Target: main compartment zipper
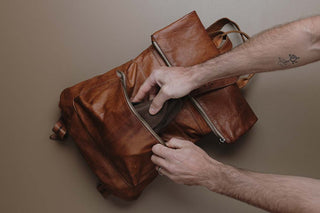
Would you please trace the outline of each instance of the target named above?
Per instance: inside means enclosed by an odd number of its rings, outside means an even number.
[[[164,141],[162,139],[149,125],[140,115],[135,109],[130,100],[127,93],[126,82],[126,78],[125,74],[121,71],[116,70],[118,71],[116,71],[118,77],[120,78],[121,82],[121,84],[126,101],[130,109],[134,114],[149,131],[158,141],[161,144],[166,146]]]
[[[207,124],[212,131],[218,138],[221,143],[224,143],[226,140],[223,136],[218,130],[212,122],[200,104],[195,98],[190,95],[188,95],[188,97],[193,105],[204,119]],[[156,41],[152,40],[152,43],[155,48],[158,52],[168,67],[172,67],[172,66],[168,59],[165,55]]]

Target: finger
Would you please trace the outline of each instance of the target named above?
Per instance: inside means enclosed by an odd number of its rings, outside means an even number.
[[[163,86],[158,93],[154,98],[150,106],[149,113],[153,115],[160,111],[160,110],[165,102],[166,101],[170,98],[164,91]]]
[[[157,86],[153,86],[155,87],[152,87],[149,93],[149,100],[153,100],[157,93],[159,89]]]
[[[153,75],[151,74],[144,82],[139,89],[137,93],[134,98],[131,99],[131,102],[138,102],[143,100],[147,95],[152,88],[157,85],[156,81],[154,79]]]
[[[167,161],[166,163],[165,159],[160,157],[155,154],[154,153],[151,157],[151,160],[154,164],[163,168],[167,166]]]
[[[152,147],[152,152],[158,156],[164,159],[170,158],[170,155],[172,155],[172,151],[174,151],[170,148],[166,147],[165,146],[160,144],[157,144]]]
[[[184,140],[177,138],[171,138],[167,143],[166,141],[166,145],[171,148],[178,149],[183,147],[187,145],[190,145],[188,144],[192,142]]]
[[[160,171],[158,166],[157,168],[156,166],[156,171],[157,169],[158,173],[162,173],[161,174],[166,176],[171,179],[172,179],[172,175],[169,171],[168,173],[168,169],[167,171],[164,167],[161,167]]]

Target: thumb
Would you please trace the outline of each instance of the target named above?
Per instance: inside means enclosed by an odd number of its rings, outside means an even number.
[[[163,105],[169,98],[170,97],[163,92],[163,88],[161,88],[157,95],[154,98],[150,106],[149,113],[153,115],[159,112],[161,109]]]
[[[171,148],[175,149],[179,149],[186,145],[189,142],[178,138],[171,138],[167,143],[166,141],[166,145]]]
[[[138,102],[143,100],[147,95],[157,84],[155,80],[153,75],[150,75],[144,82],[139,89],[137,93],[130,101],[133,102]]]

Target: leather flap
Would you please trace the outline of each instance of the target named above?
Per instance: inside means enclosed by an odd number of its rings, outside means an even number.
[[[172,66],[180,66],[184,67],[191,66],[204,62],[219,55],[219,50],[211,39],[206,30],[202,24],[196,12],[193,11],[164,28],[154,33],[151,37],[152,41],[157,43],[157,44],[168,61]],[[211,82],[208,83],[202,87],[194,91],[195,94],[198,94],[230,85],[237,81],[237,76],[232,78],[224,79]]]
[[[210,38],[195,11],[193,11],[164,28],[151,35],[152,41],[156,41],[159,46],[169,61],[172,66],[190,66],[201,63],[209,59],[218,55],[219,51]]]

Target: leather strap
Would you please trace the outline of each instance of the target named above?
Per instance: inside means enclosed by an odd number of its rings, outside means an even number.
[[[61,140],[65,139],[67,132],[66,126],[65,125],[61,117],[55,124],[53,128],[52,129],[53,133],[54,132],[50,137],[51,140]]]
[[[207,28],[207,31],[209,34],[213,32],[221,30],[225,25],[229,24],[233,25],[233,26],[236,30],[241,31],[239,26],[233,21],[227,18],[222,18],[218,20],[212,24]],[[245,39],[242,34],[241,36],[243,41],[245,41]]]
[[[220,53],[224,53],[230,49],[230,44],[232,47],[232,43],[227,35],[231,33],[239,33],[241,36],[243,42],[247,41],[245,40],[250,38],[251,37],[239,29],[241,28],[236,24],[236,23],[231,20],[227,18],[222,18],[217,21],[211,25],[206,29],[213,42],[214,42],[219,49]],[[255,75],[253,74],[249,74],[248,76],[242,77],[238,79],[237,84],[239,88],[242,88],[246,86],[251,78]],[[227,24],[231,24],[237,30],[233,30],[226,32],[221,31],[221,29]],[[223,40],[225,40],[224,44],[220,47],[219,47],[221,44]]]

